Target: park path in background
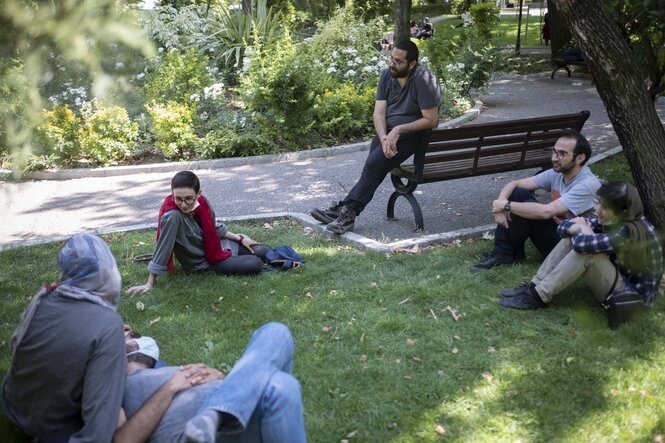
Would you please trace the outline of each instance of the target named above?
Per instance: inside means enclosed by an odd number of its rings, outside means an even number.
[[[98,178],[82,178],[62,181],[34,180],[23,182],[0,182],[0,197],[5,205],[1,216],[0,245],[24,241],[63,236],[94,230],[155,222],[162,199],[170,192],[169,184],[173,171]],[[231,217],[283,212],[307,213],[312,207],[323,207],[343,197],[357,180],[366,156],[365,151],[296,161],[248,165],[217,169],[195,170],[201,179],[203,192],[211,201],[219,217]],[[562,72],[550,81],[549,72],[532,75],[508,75],[495,80],[487,93],[480,97],[486,108],[475,122],[484,122],[541,116],[590,110],[591,115],[583,131],[597,153],[616,146],[618,142],[602,103],[589,77],[574,73],[570,79]],[[431,184],[419,187],[414,194],[423,208],[426,233],[435,234],[492,223],[490,204],[507,181],[525,176],[536,171],[522,171],[512,173],[469,178]],[[386,179],[356,223],[356,233],[374,240],[388,242],[415,237],[412,211],[405,199],[399,198],[396,207],[397,221],[388,221],[385,216],[387,200],[392,191],[390,180]],[[658,105],[661,117],[665,122],[665,102]]]

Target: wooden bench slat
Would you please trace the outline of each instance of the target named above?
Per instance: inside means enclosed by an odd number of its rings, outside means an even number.
[[[423,133],[421,144],[416,150],[412,164],[405,164],[391,171],[391,179],[396,190],[389,199],[387,211],[388,217],[393,217],[395,201],[401,195],[405,196],[413,208],[418,229],[423,229],[422,212],[413,192],[419,184],[487,174],[534,168],[547,169],[551,164],[551,151],[556,141],[566,129],[573,129],[579,132],[590,115],[587,110],[577,113],[480,124],[472,124],[454,128],[435,129],[428,133]],[[400,180],[407,180],[406,184]]]

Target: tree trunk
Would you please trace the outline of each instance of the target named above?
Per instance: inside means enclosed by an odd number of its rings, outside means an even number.
[[[411,16],[411,12],[412,0],[395,0],[394,27],[394,43],[410,39],[410,28],[409,23]]]
[[[558,10],[558,6],[559,0],[548,0],[548,21],[550,30],[550,34],[551,42],[550,40],[551,53],[553,58],[561,58],[563,53],[566,48],[571,37],[570,29],[567,26],[563,21]]]
[[[557,0],[558,10],[584,53],[599,94],[607,110],[611,122],[622,146],[637,187],[645,205],[647,216],[658,228],[665,228],[665,131],[647,91],[639,63],[614,23],[604,3],[593,0]]]

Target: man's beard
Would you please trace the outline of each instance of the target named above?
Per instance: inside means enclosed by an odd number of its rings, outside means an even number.
[[[408,76],[409,72],[408,68],[404,70],[401,71],[396,69],[394,70],[391,68],[389,71],[392,78],[404,78]]]

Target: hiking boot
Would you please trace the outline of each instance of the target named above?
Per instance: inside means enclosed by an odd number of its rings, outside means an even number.
[[[499,301],[499,305],[509,308],[521,310],[534,310],[546,307],[547,305],[540,297],[540,296],[534,287],[529,287],[526,291],[511,297],[502,297]]]
[[[354,229],[354,224],[356,216],[355,211],[349,206],[343,206],[340,211],[340,214],[338,218],[327,225],[326,230],[330,231],[337,234],[343,234],[348,231]]]
[[[326,209],[313,208],[310,212],[310,214],[313,218],[322,223],[327,224],[331,223],[339,217],[342,206],[341,202],[339,202]]]
[[[531,282],[527,282],[520,286],[515,288],[509,289],[503,289],[498,292],[501,297],[513,297],[523,293],[528,292],[529,288],[536,285]]]
[[[473,272],[488,270],[495,267],[505,265],[509,265],[514,263],[517,261],[511,257],[505,257],[494,254],[491,254],[486,258],[482,261],[472,266],[471,266],[470,270]]]

